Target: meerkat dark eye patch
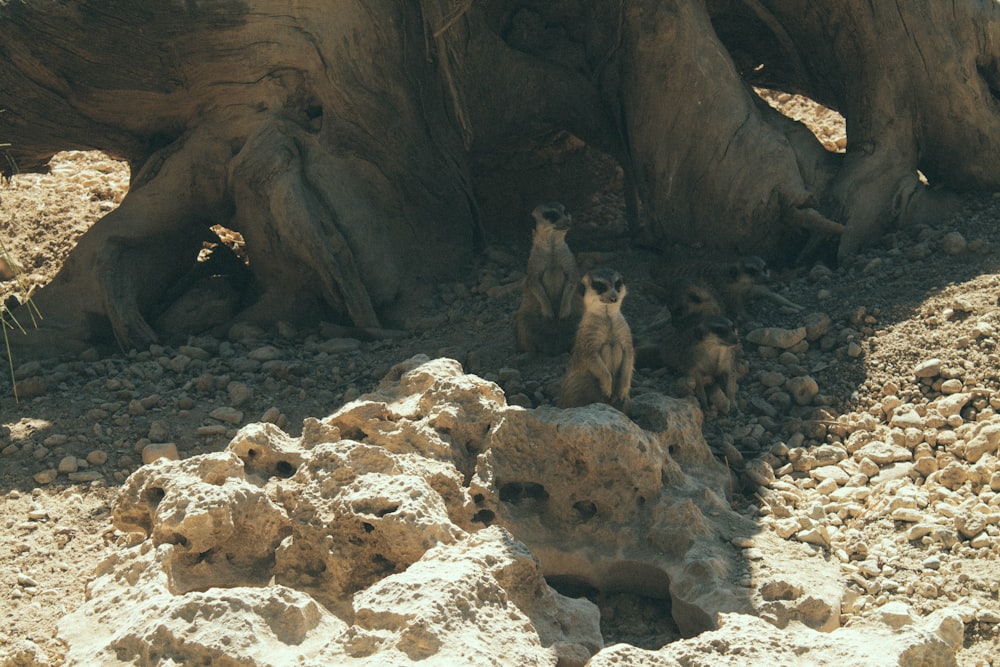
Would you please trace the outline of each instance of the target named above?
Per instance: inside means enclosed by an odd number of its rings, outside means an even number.
[[[560,218],[559,214],[553,211],[548,211],[542,216],[547,220],[551,222],[556,222]]]
[[[598,294],[602,294],[608,290],[608,286],[606,283],[599,281],[593,281],[592,284],[592,289]]]
[[[623,280],[619,280],[615,282],[615,289],[619,291],[621,290],[623,286]]]

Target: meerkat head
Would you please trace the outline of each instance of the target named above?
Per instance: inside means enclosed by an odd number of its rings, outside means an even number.
[[[559,231],[567,231],[570,227],[572,219],[570,215],[565,211],[565,207],[560,202],[549,202],[537,206],[532,212],[532,216],[536,222],[536,229],[551,229]]]
[[[735,271],[737,279],[741,279],[756,284],[763,284],[770,280],[770,272],[765,260],[758,256],[747,256],[741,258],[736,262]]]
[[[681,320],[693,317],[721,315],[723,310],[715,294],[707,287],[687,278],[680,278],[675,280],[671,288],[670,301],[668,306],[673,320]]]
[[[621,276],[617,271],[607,268],[599,268],[590,271],[584,275],[580,282],[578,289],[583,298],[585,311],[605,309],[618,309],[627,293],[627,289]]]
[[[727,317],[720,315],[714,315],[701,318],[698,323],[696,329],[696,336],[698,340],[703,341],[711,340],[723,346],[731,346],[736,345],[739,341],[733,322]]]

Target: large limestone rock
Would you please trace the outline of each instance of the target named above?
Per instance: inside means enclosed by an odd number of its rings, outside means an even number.
[[[651,394],[637,399],[635,415],[645,429],[603,404],[569,410],[509,407],[497,385],[464,373],[456,361],[416,357],[394,368],[376,391],[346,405],[328,418],[307,420],[298,439],[267,423],[244,427],[225,451],[178,461],[160,459],[131,475],[113,506],[114,523],[134,544],[102,563],[87,588],[87,603],[61,621],[58,634],[68,643],[68,664],[453,665],[583,665],[609,642],[596,601],[627,594],[669,611],[680,634],[689,636],[715,629],[720,613],[753,613],[761,598],[748,583],[754,574],[736,546],[750,541],[756,526],[731,510],[725,498],[730,482],[726,469],[713,458],[700,433],[700,412],[691,404]],[[838,607],[835,593],[821,614],[809,610],[812,627],[830,628]],[[800,608],[788,604],[784,612],[771,614],[783,624],[797,623]]]
[[[963,624],[955,611],[940,611],[919,623],[896,632],[884,625],[855,628],[841,628],[829,633],[819,632],[796,622],[781,630],[759,618],[740,614],[726,614],[721,617],[720,628],[692,638],[675,642],[657,651],[650,651],[623,644],[604,649],[588,662],[588,667],[742,667],[749,665],[780,665],[784,667],[944,667],[955,664],[955,652],[963,642]]]

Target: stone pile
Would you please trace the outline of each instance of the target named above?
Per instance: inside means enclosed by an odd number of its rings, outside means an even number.
[[[986,389],[963,381],[960,370],[942,366],[940,359],[927,359],[914,367],[911,387],[885,385],[881,402],[865,412],[844,413],[825,425],[826,442],[808,444],[801,433],[773,447],[769,453],[748,463],[746,473],[760,488],[762,523],[782,538],[810,544],[829,552],[840,562],[841,576],[850,583],[843,619],[872,615],[891,602],[904,603],[923,613],[949,606],[959,610],[963,620],[991,624],[1000,622],[1000,607],[983,607],[973,600],[996,595],[1000,561],[1000,465],[997,458],[1000,439],[1000,399]],[[969,561],[983,563],[981,568],[969,568]],[[903,564],[915,562],[922,564],[917,569]]]

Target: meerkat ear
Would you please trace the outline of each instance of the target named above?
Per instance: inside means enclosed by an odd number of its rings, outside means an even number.
[[[585,294],[586,290],[586,284],[584,280],[582,280],[578,282],[577,289],[579,295],[582,296]]]

